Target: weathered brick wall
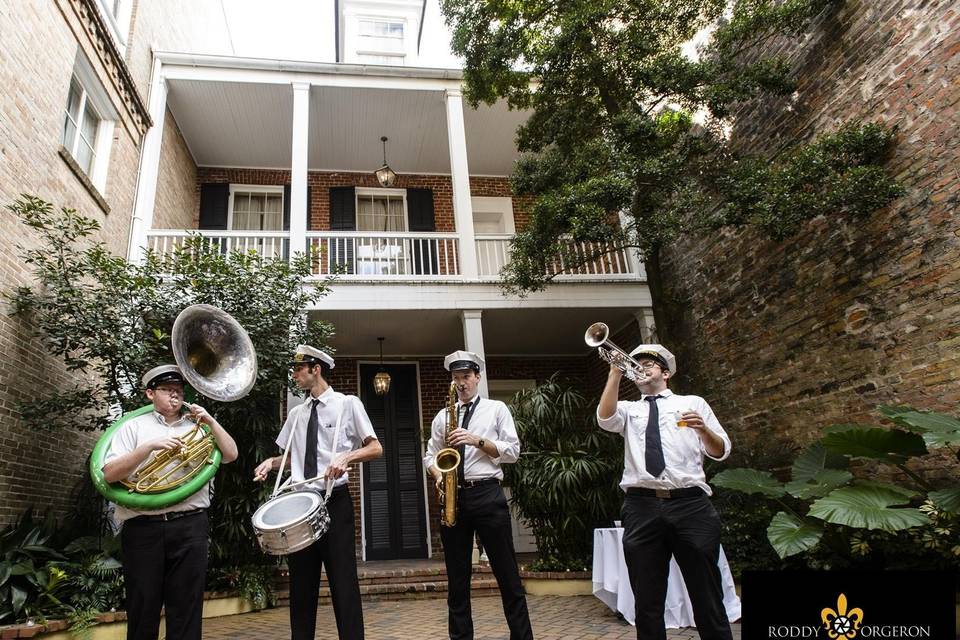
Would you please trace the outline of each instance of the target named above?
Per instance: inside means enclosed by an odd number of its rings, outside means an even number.
[[[881,403],[908,403],[922,408],[955,412],[960,398],[960,218],[956,214],[960,186],[957,115],[960,87],[956,80],[960,47],[960,15],[954,1],[893,0],[879,4],[853,0],[818,23],[802,48],[779,47],[792,56],[799,87],[793,99],[761,101],[742,110],[737,116],[734,138],[742,148],[772,156],[796,142],[808,140],[850,118],[882,122],[897,129],[897,149],[887,169],[909,189],[905,197],[864,220],[816,219],[805,225],[797,236],[777,244],[750,230],[687,239],[665,255],[666,284],[671,296],[685,302],[687,317],[675,319],[691,328],[688,341],[678,347],[693,360],[685,365],[697,373],[691,390],[707,397],[736,439],[749,439],[775,431],[797,441],[808,441],[830,423],[875,420],[874,406]]]
[[[126,252],[138,161],[140,134],[128,106],[118,94],[101,49],[92,39],[75,3],[67,1],[27,0],[7,5],[0,13],[0,80],[5,88],[0,100],[0,203],[5,207],[22,193],[34,194],[59,206],[71,207],[98,221],[103,229],[95,236],[118,255]],[[19,403],[45,394],[50,388],[68,388],[82,381],[65,373],[61,361],[48,357],[42,343],[33,337],[30,322],[9,316],[9,307],[4,301],[0,321],[0,349],[4,356],[0,362],[0,525],[10,522],[28,506],[50,509],[61,516],[71,507],[70,491],[85,477],[84,462],[95,441],[96,434],[55,431],[32,431],[20,422]],[[84,51],[120,118],[115,126],[105,187],[99,192],[110,211],[106,211],[59,154],[67,96],[78,49]],[[0,217],[0,276],[5,294],[15,287],[35,285],[27,266],[19,259],[20,249],[38,247],[39,237],[5,209]]]
[[[376,188],[380,186],[372,173],[337,172],[333,173],[310,171],[307,176],[311,195],[308,228],[312,230],[330,230],[329,188],[350,186]],[[228,182],[234,184],[269,185],[290,184],[290,172],[286,170],[274,170],[200,167],[197,171],[197,180],[195,188],[194,227],[199,220],[199,192],[201,183]],[[449,176],[400,174],[393,188],[428,188],[433,190],[436,231],[441,232],[455,232],[452,185]],[[498,196],[509,197],[511,193],[508,179],[495,177],[471,177],[471,196]],[[514,201],[514,214],[516,223],[519,229],[529,207],[529,198],[516,197]]]

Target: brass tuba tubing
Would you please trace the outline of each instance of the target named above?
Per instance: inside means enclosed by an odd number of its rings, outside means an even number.
[[[602,322],[596,322],[588,327],[584,335],[585,342],[589,347],[597,348],[599,357],[622,371],[627,379],[634,381],[646,377],[638,361],[609,339],[609,326]]]

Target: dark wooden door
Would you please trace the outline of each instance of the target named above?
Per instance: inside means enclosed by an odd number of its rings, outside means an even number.
[[[380,365],[360,365],[360,382],[361,398],[384,450],[383,457],[364,464],[364,487],[366,558],[371,560],[427,558],[427,547],[423,492],[423,473],[421,456],[418,389],[415,364],[383,365],[392,378],[389,393],[379,397],[373,390],[373,376],[380,370]]]

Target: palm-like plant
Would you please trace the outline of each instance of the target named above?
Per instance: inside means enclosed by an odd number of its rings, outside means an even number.
[[[599,430],[594,417],[595,403],[590,403],[576,390],[559,382],[555,375],[535,389],[522,391],[513,399],[513,412],[522,446],[522,452],[517,464],[505,466],[506,479],[512,490],[512,500],[523,520],[529,524],[537,541],[539,557],[536,569],[585,569],[591,552],[591,530],[599,523],[610,522],[615,516],[623,499],[617,484],[622,470],[622,446],[616,437]]]
[[[939,483],[931,482],[907,463],[940,447],[951,452],[955,459],[960,456],[955,446],[960,445],[960,420],[944,414],[918,411],[908,407],[880,406],[879,411],[896,425],[892,429],[854,424],[834,425],[826,429],[822,438],[803,452],[793,463],[791,481],[782,483],[769,472],[751,469],[730,469],[717,474],[712,481],[716,485],[741,492],[759,494],[777,502],[783,508],[773,518],[767,530],[769,541],[781,558],[813,550],[824,541],[828,525],[864,530],[878,530],[891,533],[933,525],[929,513],[960,514],[960,487],[955,482]],[[908,481],[896,484],[854,478],[847,468],[851,458],[865,458],[896,469]]]

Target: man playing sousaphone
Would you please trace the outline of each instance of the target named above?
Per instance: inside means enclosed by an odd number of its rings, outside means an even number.
[[[355,554],[354,508],[348,486],[348,468],[351,463],[367,461],[380,457],[383,451],[369,418],[358,397],[335,392],[326,380],[335,363],[327,353],[308,345],[299,345],[291,363],[293,380],[300,389],[309,393],[305,402],[290,409],[287,419],[276,441],[281,450],[289,450],[286,465],[290,468],[292,481],[305,489],[325,492],[328,478],[334,482],[327,506],[330,519],[329,529],[319,540],[287,556],[290,578],[290,620],[292,640],[314,639],[321,569],[326,570],[339,636],[343,640],[363,640],[364,628]],[[285,456],[276,456],[263,461],[254,471],[254,481],[264,481],[271,471],[278,471]]]
[[[127,639],[147,640],[158,638],[161,607],[166,610],[166,637],[199,640],[201,636],[202,609],[208,554],[208,521],[206,511],[210,504],[209,482],[183,501],[155,510],[136,510],[119,505],[115,506],[115,517],[121,526],[121,540],[127,603]],[[237,446],[233,439],[202,406],[184,403],[184,376],[176,365],[161,365],[150,370],[142,377],[146,396],[153,403],[154,411],[129,420],[115,433],[102,470],[106,482],[138,482],[137,473],[163,452],[179,450],[183,445],[180,439],[189,435],[200,422],[208,425],[222,456],[222,464],[237,459]],[[172,459],[161,472],[177,467],[178,459]]]

